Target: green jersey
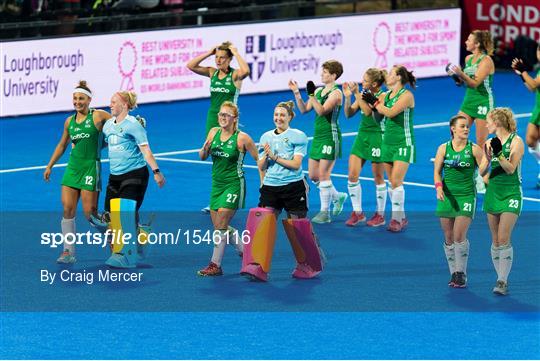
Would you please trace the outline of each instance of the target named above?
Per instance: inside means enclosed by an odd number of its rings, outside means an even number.
[[[446,144],[446,148],[443,169],[443,189],[446,194],[450,194],[454,196],[459,196],[472,195],[476,193],[474,178],[475,178],[475,170],[477,166],[473,153],[473,143],[469,140],[466,145],[460,152],[453,149],[452,141],[448,141]]]
[[[341,104],[337,104],[332,111],[325,115],[317,115],[315,119],[314,137],[319,139],[323,138],[327,138],[336,141],[341,135],[338,119],[341,107]],[[334,87],[323,96],[322,93],[325,88],[321,88],[315,93],[315,97],[322,106],[327,100],[329,96],[334,90],[338,89],[338,85],[334,85]]]
[[[237,131],[228,139],[224,141],[220,140],[222,131],[220,128],[216,133],[212,141],[210,151],[213,160],[212,175],[213,182],[222,184],[241,179],[244,177],[243,164],[245,152],[239,152],[237,144],[239,131]]]
[[[517,169],[511,174],[507,174],[504,170],[500,165],[498,158],[493,157],[491,163],[491,169],[489,177],[489,184],[488,188],[493,188],[497,187],[504,192],[505,189],[511,190],[513,186],[521,186],[521,161],[518,165]],[[505,158],[509,160],[510,154],[510,146],[512,141],[515,137],[517,133],[511,133],[507,140],[502,146],[502,152]]]
[[[489,74],[476,88],[467,87],[464,99],[461,108],[462,111],[474,118],[485,119],[486,115],[494,106],[494,101],[492,88],[493,84],[493,74]],[[473,55],[468,59],[463,70],[464,73],[474,80],[479,64],[486,55],[481,55],[475,63],[473,63]]]
[[[530,122],[531,123],[537,126],[540,126],[540,87],[538,87],[535,92],[536,93],[536,97],[535,106],[533,110]],[[540,75],[540,70],[536,73],[536,77],[537,79]]]
[[[69,122],[68,131],[72,144],[72,148],[67,166],[62,179],[62,185],[78,189],[92,191],[100,191],[101,187],[100,174],[100,154],[102,142],[102,134],[96,127],[93,120],[93,110],[91,109],[85,119],[79,123],[76,120],[76,115],[72,116]]]
[[[359,130],[361,132],[378,133],[382,133],[382,131],[381,122],[376,121],[372,115],[369,116],[365,115],[362,111],[361,116],[361,122]],[[380,90],[374,95],[378,98],[383,92],[384,91]]]
[[[85,119],[81,123],[77,123],[76,118],[76,114],[72,116],[68,126],[68,132],[73,146],[70,155],[69,163],[70,163],[82,160],[93,160],[91,161],[99,160],[101,148],[101,135],[99,131],[96,127],[93,120],[93,110],[91,109]]]
[[[392,118],[384,117],[384,144],[393,146],[397,145],[410,146],[414,145],[413,118],[414,108],[405,108],[403,111]],[[384,101],[384,105],[389,108],[392,108],[396,103],[401,95],[407,91],[404,87],[398,91],[398,92],[392,99],[390,90],[386,95]]]
[[[499,214],[507,212],[514,213],[519,216],[522,208],[523,200],[521,185],[521,160],[513,174],[507,174],[500,165],[498,158],[493,157],[491,163],[491,169],[489,177],[489,182],[484,199],[483,207],[485,212],[493,214]],[[502,152],[504,157],[509,159],[510,153],[510,146],[517,133],[512,133],[502,146]]]
[[[221,105],[226,101],[230,101],[236,104],[239,94],[239,89],[236,88],[232,76],[234,69],[230,67],[227,74],[223,79],[219,79],[219,70],[216,70],[210,79],[210,107],[207,114],[206,133],[207,135],[211,128],[219,126],[217,113],[218,115]]]

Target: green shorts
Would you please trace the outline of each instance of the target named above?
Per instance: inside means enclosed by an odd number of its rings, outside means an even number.
[[[486,213],[497,214],[508,212],[520,215],[522,207],[523,201],[521,186],[517,187],[513,186],[505,187],[498,185],[496,186],[488,185],[484,199],[483,209]]]
[[[461,105],[460,110],[461,111],[469,116],[474,119],[481,119],[485,120],[489,111],[492,109],[488,98],[479,98],[475,97],[474,99],[470,99],[466,96]]]
[[[334,160],[341,157],[341,134],[339,133],[336,141],[331,137],[314,138],[312,142],[309,154],[309,158],[315,160],[327,159],[328,160]]]
[[[533,110],[531,118],[529,122],[529,123],[533,124],[537,126],[540,126],[540,107],[535,107]]]
[[[245,179],[241,178],[227,183],[222,183],[212,180],[212,185],[210,201],[210,210],[218,210],[219,208],[236,209],[240,209],[244,207],[245,199]]]
[[[384,143],[383,140],[381,156],[381,161],[389,163],[396,161],[402,161],[408,163],[414,163],[416,159],[416,153],[414,145],[408,146],[404,144],[390,145]]]
[[[362,159],[369,160],[373,162],[381,162],[382,138],[382,133],[376,132],[369,132],[359,131],[355,139],[355,141],[351,150],[351,154],[355,155]]]
[[[62,179],[62,185],[77,189],[97,192],[101,191],[100,166],[100,160],[92,160],[76,159],[70,158]]]
[[[471,218],[474,218],[476,206],[476,194],[456,196],[449,194],[445,192],[444,197],[444,201],[437,200],[436,216],[444,218],[454,218],[459,216],[463,216]]]

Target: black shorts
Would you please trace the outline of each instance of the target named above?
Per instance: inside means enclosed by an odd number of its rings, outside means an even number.
[[[308,197],[309,187],[305,179],[282,186],[273,186],[263,185],[260,189],[260,194],[259,207],[270,207],[280,211],[284,209],[288,212],[308,212]]]
[[[139,210],[143,202],[149,179],[149,172],[147,166],[119,175],[110,175],[106,191],[105,208],[106,211],[110,211],[110,200],[116,198],[121,198],[135,200],[137,203],[136,209]]]

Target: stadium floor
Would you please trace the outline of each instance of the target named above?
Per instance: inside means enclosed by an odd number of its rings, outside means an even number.
[[[54,168],[50,183],[42,182],[42,172],[60,136],[65,113],[7,118],[0,121],[1,240],[0,245],[0,358],[73,358],[96,359],[112,358],[253,359],[266,358],[352,359],[491,359],[540,359],[540,248],[537,242],[539,231],[540,192],[535,188],[537,165],[526,151],[522,166],[524,202],[523,212],[514,231],[515,260],[510,279],[510,296],[497,297],[490,293],[496,278],[489,255],[490,237],[485,214],[481,211],[482,195],[477,205],[477,213],[469,233],[471,248],[468,289],[447,289],[448,273],[442,249],[442,233],[434,213],[435,193],[432,187],[432,158],[438,145],[448,139],[447,121],[459,108],[463,91],[446,78],[422,79],[416,92],[415,135],[418,148],[417,163],[411,166],[406,179],[406,208],[411,227],[402,234],[391,234],[383,229],[347,228],[343,223],[351,210],[350,202],[334,223],[315,227],[330,261],[320,278],[302,282],[289,277],[295,261],[283,231],[279,231],[270,282],[263,284],[249,282],[238,274],[241,262],[230,248],[224,257],[224,277],[207,279],[197,277],[195,271],[207,264],[212,247],[194,243],[182,236],[177,244],[154,246],[146,264],[136,271],[144,274],[140,283],[96,282],[57,282],[51,285],[40,281],[40,270],[62,271],[54,262],[60,251],[40,244],[41,232],[60,232],[61,206],[59,185],[64,168]],[[162,190],[151,181],[143,207],[143,215],[156,214],[153,232],[207,230],[212,226],[209,217],[198,212],[209,201],[210,165],[197,159],[196,149],[202,145],[207,99],[189,101],[142,105],[136,111],[147,118],[150,144],[168,181]],[[240,96],[241,128],[257,141],[264,131],[273,128],[272,113],[275,103],[293,98],[290,92]],[[496,106],[510,106],[518,116],[518,132],[523,137],[534,98],[511,73],[497,73],[494,80]],[[344,156],[333,169],[336,189],[346,192],[347,158],[359,120],[341,118]],[[103,263],[107,253],[95,245],[78,246],[78,263],[68,270],[88,274],[106,270]],[[256,206],[258,177],[253,161],[247,161],[247,208]],[[376,203],[369,165],[362,174],[364,208],[370,215]],[[313,115],[298,115],[291,125],[313,135]],[[319,208],[318,191],[311,187],[310,209]],[[239,212],[232,224],[241,229],[245,222],[245,212]],[[90,229],[81,214],[76,224],[80,233]],[[108,178],[108,163],[103,164],[103,180]],[[58,163],[67,162],[67,154]]]

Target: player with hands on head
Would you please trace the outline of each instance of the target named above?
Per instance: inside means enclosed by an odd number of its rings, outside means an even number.
[[[237,103],[243,81],[250,73],[250,67],[240,54],[237,48],[230,42],[226,41],[219,45],[214,46],[206,52],[196,57],[187,63],[187,67],[192,71],[202,76],[210,78],[210,106],[207,113],[206,124],[206,136],[212,128],[219,127],[218,118],[218,113],[222,104],[226,101]],[[204,66],[200,65],[203,61],[213,56],[215,57],[215,67],[211,66]],[[238,63],[239,68],[235,69],[231,67],[231,63],[234,57]],[[206,207],[201,210],[206,213],[210,212],[210,208]]]

